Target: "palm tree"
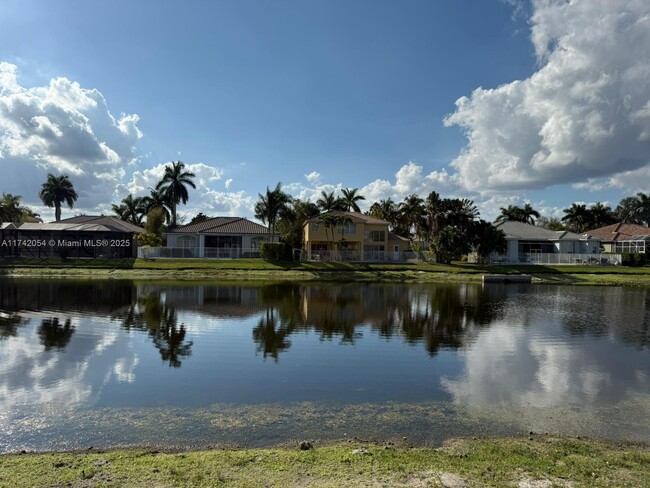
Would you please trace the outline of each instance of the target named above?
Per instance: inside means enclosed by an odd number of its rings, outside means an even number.
[[[185,164],[180,161],[174,161],[169,165],[165,166],[165,172],[162,179],[156,187],[156,190],[161,190],[166,196],[171,207],[171,227],[175,226],[177,221],[176,208],[178,203],[186,204],[189,198],[188,191],[186,185],[195,189],[196,186],[192,180],[196,175],[188,171],[184,171]]]
[[[365,200],[364,196],[358,194],[358,188],[350,189],[345,188],[341,191],[343,196],[340,200],[342,204],[348,212],[354,211],[355,212],[360,212],[360,209],[357,203],[358,201]]]
[[[441,230],[444,224],[445,212],[445,207],[444,202],[436,191],[432,191],[427,197],[424,206],[424,232],[426,239],[430,244],[433,240],[434,236]]]
[[[376,218],[384,220],[392,224],[396,222],[398,214],[397,207],[394,201],[390,198],[386,199],[383,199],[378,202],[373,203],[369,209],[368,214]]]
[[[501,213],[495,221],[496,223],[506,221],[511,221],[527,223],[531,225],[535,225],[535,218],[540,218],[540,214],[528,203],[526,203],[523,208],[515,205],[508,205],[506,208],[500,207]]]
[[[591,206],[589,210],[589,221],[587,225],[587,229],[594,229],[602,227],[613,224],[616,220],[610,206],[606,206],[600,202],[597,202]]]
[[[567,223],[571,230],[578,233],[584,232],[589,224],[590,218],[589,210],[587,209],[585,204],[579,204],[573,203],[570,208],[563,209],[565,216],[561,220]]]
[[[291,201],[291,196],[281,190],[282,183],[279,181],[274,190],[266,189],[266,195],[258,194],[259,197],[254,209],[256,218],[260,219],[264,223],[268,223],[269,227],[268,231],[271,237],[271,242],[274,242],[276,221],[280,215],[284,212]]]
[[[637,212],[639,219],[646,227],[650,226],[650,193],[646,194],[639,192],[636,196],[636,200],[638,201]]]
[[[156,190],[150,187],[150,195],[143,197],[141,202],[142,204],[144,213],[147,214],[152,210],[157,208],[161,209],[165,217],[165,221],[168,225],[171,220],[171,212],[170,210],[171,206],[165,194],[162,190]]]
[[[50,173],[47,176],[47,181],[43,184],[39,195],[41,199],[46,206],[55,208],[55,221],[61,221],[61,205],[64,201],[71,210],[76,200],[78,199],[78,195],[74,189],[73,185],[68,176],[65,175],[57,176]]]
[[[316,204],[321,211],[325,212],[335,210],[343,210],[344,206],[342,205],[341,200],[334,195],[334,191],[327,193],[323,190],[321,193],[321,197],[316,202]]]
[[[119,206],[115,205],[112,205],[112,209],[120,219],[138,226],[142,225],[142,219],[145,214],[145,205],[142,197],[134,197],[130,194],[124,198]]]
[[[535,220],[541,217],[538,211],[534,210],[530,203],[526,203],[521,210],[521,214],[524,222],[531,225],[535,225]]]
[[[398,209],[405,224],[409,232],[409,238],[412,238],[413,231],[417,236],[420,232],[423,224],[422,218],[424,213],[424,200],[416,194],[412,194],[404,198],[406,199],[398,205]]]
[[[28,207],[21,205],[21,196],[7,193],[3,193],[0,199],[0,222],[11,222],[15,223],[30,222],[37,222],[41,221],[38,214],[35,213]]]

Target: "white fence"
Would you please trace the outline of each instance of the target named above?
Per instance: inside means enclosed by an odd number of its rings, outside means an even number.
[[[190,248],[186,247],[181,248],[163,247],[140,247],[138,250],[138,257],[147,259],[162,258],[206,258],[229,259],[256,258],[260,258],[260,250],[257,248],[244,249],[238,248],[228,248],[206,247],[203,250],[203,255],[201,255],[201,249],[194,247]]]
[[[307,251],[303,250],[300,257],[301,261],[330,262],[398,262],[402,263],[409,262],[422,262],[426,260],[424,254],[420,252],[414,252],[358,251]]]
[[[542,265],[546,264],[563,265],[620,265],[622,261],[620,254],[579,254],[557,253],[520,253],[515,260],[506,255],[492,254],[489,259],[490,264],[538,264]]]

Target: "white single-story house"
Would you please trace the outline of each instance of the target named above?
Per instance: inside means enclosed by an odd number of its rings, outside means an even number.
[[[501,230],[506,234],[507,248],[506,254],[492,255],[491,262],[516,263],[581,263],[592,259],[597,259],[595,255],[600,255],[600,239],[586,234],[581,235],[567,231],[553,231],[525,223],[512,221],[505,221],[495,225],[496,228]]]
[[[166,248],[170,249],[170,257],[202,257],[225,258],[258,257],[260,244],[270,239],[269,228],[241,217],[214,217],[201,222],[176,227],[170,230],[165,234],[167,241]],[[277,242],[277,235],[273,241]]]

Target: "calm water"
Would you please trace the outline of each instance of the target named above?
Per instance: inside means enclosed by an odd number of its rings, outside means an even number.
[[[261,445],[304,439],[357,437],[382,439],[407,437],[412,443],[434,444],[449,436],[511,434],[534,431],[650,441],[650,289],[634,288],[515,285],[390,285],[292,284],[248,285],[146,282],[1,279],[0,286],[0,451],[85,448],[133,444],[170,444],[188,446],[215,444]]]

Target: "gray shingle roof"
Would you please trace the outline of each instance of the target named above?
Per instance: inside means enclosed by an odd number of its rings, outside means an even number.
[[[105,227],[109,230],[120,232],[136,233],[137,234],[146,232],[144,228],[132,224],[121,220],[115,217],[109,216],[82,215],[60,220],[58,223],[66,223],[85,224],[100,225]],[[53,225],[56,222],[52,222]]]
[[[198,233],[207,234],[226,234],[230,235],[245,234],[264,234],[268,233],[268,228],[242,217],[215,217],[204,221],[177,227],[170,230],[167,234],[194,234]]]
[[[566,240],[586,240],[592,237],[585,235],[581,235],[567,231],[553,231],[525,223],[512,221],[505,221],[495,225],[495,227],[501,230],[505,233],[507,238],[511,238],[535,240],[547,240],[551,241]]]

